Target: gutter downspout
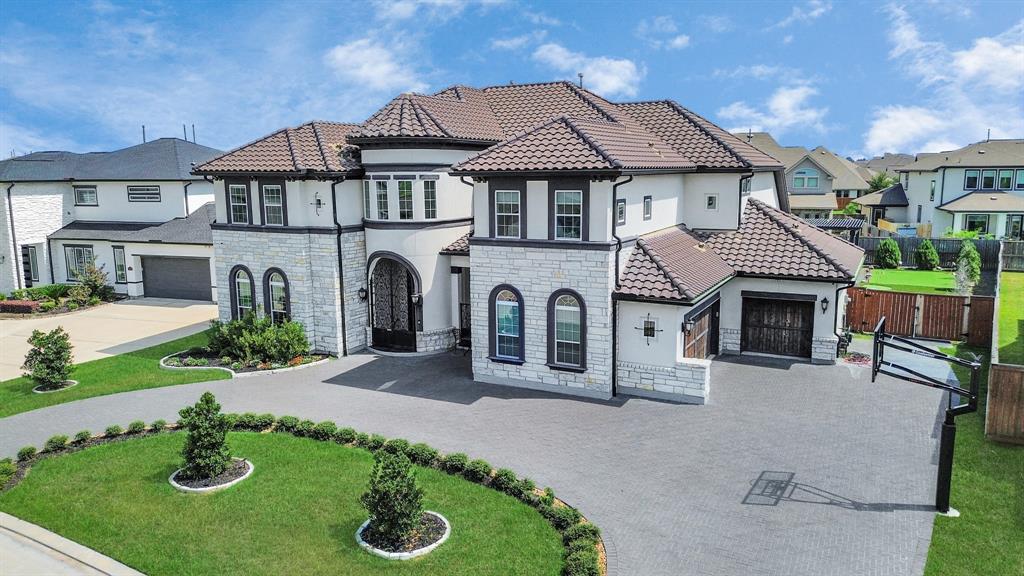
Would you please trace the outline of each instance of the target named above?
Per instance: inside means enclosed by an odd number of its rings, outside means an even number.
[[[12,257],[15,267],[14,275],[16,280],[16,285],[18,289],[24,288],[23,283],[23,274],[18,269],[17,265],[19,261],[18,257],[19,253],[18,246],[16,239],[15,226],[11,191],[15,184],[13,182],[8,185],[6,192],[7,206],[11,230],[12,252]]]
[[[47,257],[49,266],[50,278],[50,284],[56,284],[54,272],[54,267],[52,255],[52,242],[51,238],[47,237]]]
[[[336,232],[336,243],[338,254],[340,298],[341,325],[342,333],[342,356],[348,356],[347,328],[345,302],[345,289],[344,268],[341,236],[342,232],[341,226],[338,219],[336,186],[345,181],[344,177],[331,181],[332,209],[332,214]]]
[[[183,188],[184,192],[185,214],[186,219],[190,215],[188,196],[188,188],[192,182],[190,181],[186,181]]]
[[[744,181],[748,181],[752,179],[755,173],[751,172],[746,174],[741,174],[738,186],[738,201],[737,224],[737,229],[742,223],[742,218],[743,206],[742,202]]]
[[[469,186],[471,191],[471,213],[472,221],[471,225],[470,236],[473,236],[475,229],[475,185],[471,182],[467,182],[464,176],[463,176],[458,179],[463,184]]]
[[[624,185],[633,181],[633,176],[629,175],[625,181],[614,183],[611,196],[612,220],[612,236],[616,240],[615,261],[614,271],[615,275],[615,288],[618,289],[621,285],[619,274],[620,270],[620,256],[622,245],[622,240],[617,234],[617,217],[616,213],[617,195],[618,187]],[[613,296],[611,300],[612,324],[612,350],[611,359],[612,363],[611,372],[611,395],[615,398],[617,391],[617,314],[618,300]]]

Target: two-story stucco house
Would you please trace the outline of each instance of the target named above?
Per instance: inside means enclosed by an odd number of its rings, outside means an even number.
[[[76,282],[76,275],[91,259],[104,268],[115,291],[128,296],[152,296],[204,300],[216,299],[212,260],[213,254],[210,224],[213,218],[213,183],[191,174],[192,165],[209,160],[221,151],[176,138],[163,138],[111,152],[78,153],[66,152],[38,152],[0,162],[0,183],[4,196],[0,212],[0,293],[41,284]]]
[[[918,155],[916,161],[896,167],[907,199],[906,221],[912,223],[932,223],[932,236],[938,236],[950,231],[973,230],[1000,238],[1021,239],[1024,232],[1024,139],[1009,140],[991,140],[975,143],[956,150]]]
[[[833,363],[846,288],[852,284],[861,261],[861,250],[788,214],[782,163],[672,101],[613,103],[568,82],[474,88],[456,86],[431,95],[401,94],[359,126],[319,122],[282,130],[197,167],[194,173],[214,177],[218,221],[213,225],[218,281],[230,294],[220,299],[221,317],[235,318],[253,311],[302,321],[314,348],[341,355],[367,347],[386,353],[421,354],[447,350],[459,344],[470,347],[475,380],[603,398],[623,393],[702,403],[710,396],[710,356],[719,353],[775,354]]]

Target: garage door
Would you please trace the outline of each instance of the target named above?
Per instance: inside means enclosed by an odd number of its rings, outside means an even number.
[[[212,295],[209,258],[187,258],[147,256],[142,258],[144,289],[145,296],[180,299],[201,300],[208,301],[212,300]]]
[[[810,358],[811,354],[815,300],[797,300],[743,297],[741,349],[746,351]]]

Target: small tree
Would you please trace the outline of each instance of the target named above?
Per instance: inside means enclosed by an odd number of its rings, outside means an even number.
[[[423,491],[417,484],[409,458],[404,454],[380,450],[375,453],[375,463],[371,474],[368,491],[361,496],[361,502],[369,514],[368,535],[373,544],[388,547],[396,547],[406,540],[412,530],[419,526],[423,510],[422,505]]]
[[[897,179],[885,172],[880,172],[868,180],[869,188],[869,192],[875,192],[889,187],[897,183]]]
[[[981,257],[973,242],[967,240],[963,240],[956,259],[958,268],[963,264],[965,268],[966,277],[973,283],[977,283],[980,279],[981,273]]]
[[[43,389],[56,389],[62,387],[68,380],[73,359],[71,346],[68,334],[60,326],[47,333],[35,329],[27,341],[32,347],[26,356],[22,369],[29,371],[24,375],[31,378]]]
[[[109,299],[112,294],[112,290],[108,284],[108,275],[102,266],[97,267],[94,260],[87,263],[85,267],[81,272],[77,273],[76,278],[80,284],[88,290],[87,300],[92,297],[96,297],[104,300]]]
[[[891,238],[885,238],[879,245],[876,252],[875,260],[878,267],[894,269],[900,267],[902,260],[901,252],[898,244]]]
[[[933,270],[939,267],[939,257],[936,250],[930,240],[925,238],[917,248],[914,255],[917,268],[921,270]]]
[[[206,479],[215,477],[226,470],[230,462],[230,455],[226,440],[226,435],[231,426],[229,418],[220,412],[221,407],[210,392],[205,392],[194,406],[186,407],[179,411],[181,425],[187,429],[188,433],[182,453],[184,461],[180,474],[187,479]]]

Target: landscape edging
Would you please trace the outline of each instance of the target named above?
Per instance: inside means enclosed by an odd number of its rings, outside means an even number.
[[[247,372],[237,372],[229,368],[220,366],[171,366],[164,363],[167,359],[189,351],[190,350],[184,350],[167,355],[159,360],[159,364],[161,368],[171,370],[222,370],[227,372],[232,375],[232,378],[244,378],[253,376],[274,374],[307,368],[322,364],[331,361],[332,357],[328,356],[320,360],[296,366],[265,370],[258,370]]]
[[[428,554],[442,544],[447,541],[451,533],[451,526],[448,520],[444,516],[437,512],[428,510],[424,510],[425,513],[431,514],[441,519],[445,526],[445,532],[439,540],[427,546],[408,552],[389,552],[375,547],[364,540],[361,536],[366,527],[368,527],[370,520],[368,519],[359,527],[355,534],[356,540],[360,547],[374,555],[391,560],[407,560]]]
[[[179,484],[175,479],[182,469],[175,470],[168,479],[169,483],[177,490],[188,493],[208,493],[226,489],[239,483],[249,477],[253,472],[255,467],[253,463],[243,458],[233,458],[231,459],[245,462],[248,468],[246,472],[240,477],[223,484],[208,487],[194,488],[189,487]]]

